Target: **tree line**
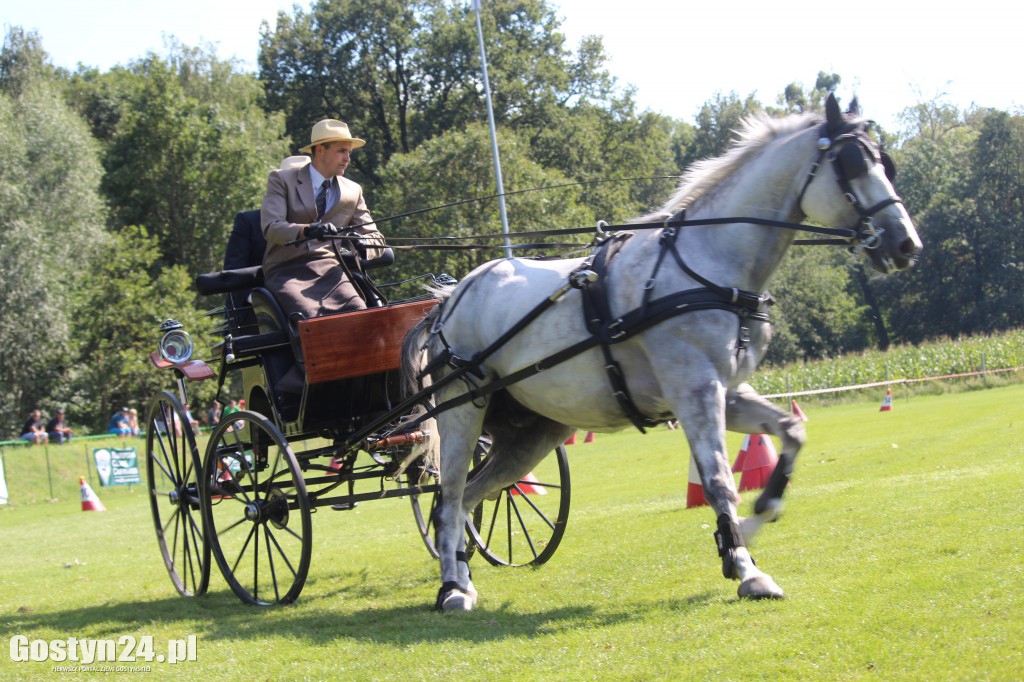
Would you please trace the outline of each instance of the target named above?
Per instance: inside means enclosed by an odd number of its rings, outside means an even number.
[[[286,11],[261,29],[258,74],[217,58],[211,47],[177,43],[103,72],[83,65],[72,71],[52,66],[39,36],[15,26],[6,33],[0,59],[0,430],[13,436],[30,409],[66,406],[73,421],[97,431],[120,404],[146,405],[168,380],[148,364],[161,320],[172,316],[202,337],[214,326],[190,283],[196,274],[219,269],[235,212],[259,207],[268,172],[306,143],[313,122],[328,117],[344,119],[369,144],[354,155],[347,175],[361,184],[383,232],[394,240],[500,232],[474,13],[465,4],[441,0],[346,0]],[[986,333],[1019,326],[1024,318],[1024,237],[1023,224],[1024,118],[1019,113],[979,108],[960,110],[939,100],[910,104],[901,115],[901,131],[875,131],[900,168],[896,186],[926,243],[918,267],[892,278],[874,278],[842,248],[793,248],[772,285],[776,331],[768,361],[781,363],[945,336]],[[819,110],[842,77],[821,71],[812,86],[786,83],[773,103],[731,93],[715,95],[690,121],[638,109],[633,92],[609,75],[602,40],[594,35],[568,46],[547,0],[495,0],[482,17],[510,223],[513,232],[622,222],[662,204],[688,163],[724,152],[742,118],[762,110],[774,115]],[[499,250],[399,252],[399,262],[376,278],[396,282],[427,272],[464,276],[475,265],[503,254]],[[197,385],[194,399],[199,404],[212,399],[213,386]],[[412,293],[417,283],[389,288],[393,298]]]

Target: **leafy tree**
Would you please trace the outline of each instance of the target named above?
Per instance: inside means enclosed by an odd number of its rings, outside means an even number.
[[[814,87],[808,92],[801,83],[792,82],[785,87],[783,92],[777,99],[777,103],[782,107],[781,113],[787,113],[824,112],[824,103],[828,95],[838,89],[842,77],[835,73],[829,74],[819,70],[816,78]]]
[[[38,36],[13,28],[6,37],[0,59],[0,320],[0,387],[0,429],[7,434],[17,430],[28,411],[38,406],[46,411],[68,399],[67,375],[73,344],[68,298],[83,271],[87,271],[107,243],[103,232],[104,210],[98,189],[101,173],[97,148],[84,124],[63,102]]]
[[[180,321],[195,339],[209,333],[211,321],[195,309],[190,276],[183,265],[161,267],[156,239],[143,228],[130,226],[118,232],[117,258],[108,258],[81,276],[79,285],[71,297],[73,305],[72,327],[77,349],[77,357],[71,372],[72,383],[80,410],[93,430],[102,431],[109,416],[121,405],[137,405],[144,420],[150,398],[172,386],[170,373],[156,371],[148,357],[157,347],[159,326],[168,316]],[[193,402],[197,404],[212,399],[213,382],[193,385]]]
[[[440,0],[348,0],[341,2],[322,0],[313,4],[308,13],[296,8],[293,17],[280,12],[274,32],[266,26],[261,37],[260,74],[266,86],[268,107],[286,112],[287,133],[296,149],[308,143],[311,123],[328,116],[347,120],[355,133],[367,138],[370,144],[353,160],[352,177],[370,183],[369,192],[382,185],[381,171],[395,153],[409,153],[426,140],[484,119],[483,90],[475,16],[467,4]],[[523,130],[537,130],[549,125],[554,111],[569,104],[606,98],[614,83],[602,68],[604,53],[598,38],[584,39],[577,57],[564,48],[564,37],[557,31],[558,19],[544,0],[499,0],[488,3],[482,17],[496,122]]]
[[[396,215],[438,206],[438,210],[428,210],[379,227],[397,249],[397,265],[385,273],[391,281],[417,276],[426,272],[445,273],[461,278],[477,265],[503,255],[501,240],[470,240],[451,243],[487,243],[493,248],[478,250],[402,250],[402,246],[435,242],[436,238],[499,234],[501,230],[497,201],[494,197],[494,180],[489,131],[483,124],[472,124],[461,133],[451,132],[427,142],[411,153],[396,155],[385,170],[383,187],[372,210],[378,219],[387,214]],[[522,232],[586,224],[588,212],[580,202],[581,188],[556,171],[543,168],[530,159],[526,143],[506,131],[499,131],[499,142],[502,150],[507,207],[511,232]],[[388,294],[392,297],[422,292],[418,283]],[[590,241],[588,235],[574,239],[567,236],[556,241]],[[537,251],[515,251],[516,255],[535,255]],[[491,197],[480,201],[462,201],[474,197]],[[513,243],[521,244],[530,240],[518,237]],[[518,193],[519,189],[549,188]],[[459,205],[444,206],[450,199]],[[453,196],[453,187],[460,193]]]
[[[109,200],[113,226],[144,225],[157,239],[160,251],[167,264],[183,264],[193,275],[219,268],[235,212],[259,206],[268,174],[288,152],[279,140],[280,118],[263,113],[261,90],[253,77],[236,71],[234,64],[217,60],[209,50],[175,45],[167,58],[151,54],[126,68],[119,67],[101,76],[87,71],[79,73],[69,88],[84,114],[91,115],[92,128],[106,138],[103,189]]]
[[[869,343],[870,331],[865,308],[851,292],[851,284],[848,272],[849,256],[843,251],[822,246],[801,247],[797,246],[790,249],[769,288],[778,303],[770,311],[775,326],[774,335],[766,360],[776,364],[801,360],[833,356],[863,348]]]
[[[725,95],[719,93],[702,106],[696,118],[696,128],[693,141],[681,159],[680,167],[685,167],[698,160],[718,156],[726,151],[735,138],[734,131],[740,128],[742,120],[764,109],[752,94],[741,100],[735,92]]]

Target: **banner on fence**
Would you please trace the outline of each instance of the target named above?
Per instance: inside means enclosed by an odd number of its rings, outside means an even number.
[[[101,485],[105,487],[117,485],[141,485],[141,480],[136,447],[119,449],[103,448],[97,448],[93,450],[93,454]]]
[[[9,501],[8,490],[6,482],[2,456],[0,456],[0,504],[8,504]]]

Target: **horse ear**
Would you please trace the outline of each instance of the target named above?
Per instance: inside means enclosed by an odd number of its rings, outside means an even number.
[[[847,113],[848,114],[853,116],[860,117],[861,115],[860,105],[856,96],[854,96],[848,108]]]
[[[830,92],[826,100],[825,106],[826,116],[826,122],[827,128],[830,132],[838,129],[842,125],[843,121],[838,102],[835,97],[834,93]]]
[[[839,101],[836,100],[836,92],[829,92],[828,96],[825,100],[825,122],[829,125],[836,125],[843,122],[843,116],[839,110]]]

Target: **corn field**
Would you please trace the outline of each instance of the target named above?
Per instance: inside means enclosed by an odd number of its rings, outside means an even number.
[[[916,379],[981,371],[1024,367],[1024,328],[999,334],[929,341],[918,345],[894,346],[884,352],[876,350],[775,367],[765,365],[753,378],[751,384],[760,392],[766,395],[831,388],[905,379]]]

